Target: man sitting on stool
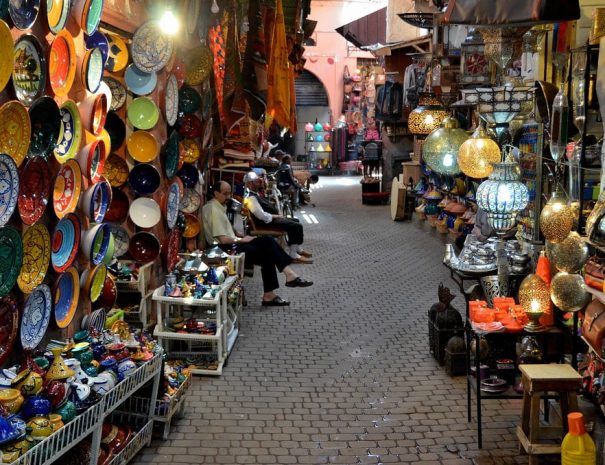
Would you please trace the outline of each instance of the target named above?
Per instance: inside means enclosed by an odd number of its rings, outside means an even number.
[[[274,292],[279,286],[276,269],[286,276],[286,287],[304,287],[311,286],[313,282],[302,279],[291,269],[292,258],[283,251],[272,237],[256,237],[248,236],[238,237],[227,217],[225,204],[231,195],[231,186],[222,180],[209,187],[209,200],[202,209],[204,231],[206,242],[210,245],[216,241],[225,252],[233,250],[237,253],[245,253],[246,262],[261,266],[264,292],[262,302],[262,306],[284,306],[289,305],[289,301],[283,300]]]
[[[258,176],[253,170],[245,175],[244,180],[246,188],[246,192],[244,198],[244,205],[254,217],[268,225],[270,228],[285,231],[288,237],[289,253],[294,263],[304,263],[309,264],[314,262],[308,258],[311,258],[312,254],[302,249],[302,244],[304,239],[303,226],[297,219],[291,219],[279,215],[277,209],[268,201],[258,194],[263,184],[263,179]]]

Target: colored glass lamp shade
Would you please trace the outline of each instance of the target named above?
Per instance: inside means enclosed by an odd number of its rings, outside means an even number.
[[[467,176],[478,179],[488,177],[493,171],[493,164],[499,162],[501,158],[501,153],[498,144],[488,136],[487,132],[481,125],[471,137],[461,144],[458,154],[458,163],[461,171]]]
[[[476,196],[478,207],[482,209],[487,213],[488,223],[499,235],[503,234],[514,226],[517,213],[525,209],[529,201],[528,187],[520,181],[520,166],[512,158],[510,152],[504,162],[494,164],[494,170],[487,180],[478,187]]]
[[[455,175],[461,172],[457,161],[459,149],[462,144],[468,137],[467,133],[458,127],[458,121],[454,118],[448,117],[443,120],[440,128],[432,132],[426,139],[423,146],[422,151],[423,158],[430,169],[437,173],[447,175]]]
[[[419,98],[419,106],[412,111],[408,118],[408,128],[411,133],[418,135],[427,135],[440,127],[441,123],[448,115],[448,113],[438,100],[431,94],[425,94]]]

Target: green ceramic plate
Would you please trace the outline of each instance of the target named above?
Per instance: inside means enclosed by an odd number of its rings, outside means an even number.
[[[21,269],[23,256],[23,250],[21,238],[18,232],[12,227],[7,226],[0,229],[0,297],[9,293],[15,284],[19,275]]]
[[[144,97],[138,97],[131,102],[127,110],[128,121],[136,128],[146,130],[152,129],[157,124],[159,117],[159,110],[155,103],[150,98]]]
[[[177,130],[173,130],[168,139],[166,143],[165,150],[165,173],[167,178],[170,179],[174,177],[180,168],[181,162],[180,145],[179,147],[180,137]]]

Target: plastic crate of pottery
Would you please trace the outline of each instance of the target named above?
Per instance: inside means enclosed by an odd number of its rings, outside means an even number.
[[[153,262],[139,265],[137,279],[125,280],[116,279],[116,284],[118,291],[122,290],[127,291],[139,291],[144,297],[149,291],[151,282]],[[137,263],[131,260],[120,260],[119,262],[122,267],[124,265],[131,266]]]

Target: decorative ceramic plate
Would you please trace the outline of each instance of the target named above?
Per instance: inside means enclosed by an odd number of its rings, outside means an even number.
[[[186,74],[185,81],[190,85],[195,86],[199,85],[209,77],[212,71],[213,61],[213,56],[208,46],[201,45],[186,52],[185,57],[185,70]]]
[[[80,278],[80,284],[83,292],[88,295],[91,302],[96,302],[100,296],[103,289],[104,283],[107,276],[107,267],[103,262],[90,269],[85,269]]]
[[[183,161],[183,154],[181,150],[180,138],[179,133],[174,129],[169,136],[165,146],[165,175],[170,179],[174,177],[179,169],[182,167]]]
[[[52,298],[50,289],[47,285],[43,284],[33,290],[26,301],[23,312],[20,335],[22,347],[26,350],[34,350],[40,343],[44,337],[49,324],[52,311]]]
[[[127,219],[130,202],[128,197],[124,191],[118,188],[112,187],[112,195],[111,204],[109,208],[106,213],[104,220],[108,222],[117,223],[121,223]]]
[[[177,175],[182,181],[184,186],[188,188],[194,188],[199,180],[199,173],[197,168],[193,164],[184,163],[182,167],[178,172]]]
[[[185,213],[193,213],[199,209],[201,203],[201,199],[199,194],[196,190],[191,188],[184,189],[184,194],[182,199],[180,203],[180,210]]]
[[[129,137],[126,144],[128,153],[135,161],[146,163],[151,162],[156,159],[160,151],[160,146],[156,138],[152,133],[145,131],[134,131]]]
[[[14,67],[14,54],[3,52],[5,53],[0,54],[0,91],[2,91],[6,86],[12,74]],[[12,36],[9,28],[5,21],[0,20],[0,50],[11,50],[14,46]]]
[[[41,157],[36,157],[29,160],[22,171],[19,191],[18,206],[19,214],[23,222],[28,225],[34,224],[41,218],[45,211],[49,200],[51,185],[50,168],[46,160]]]
[[[161,220],[161,211],[159,206],[155,200],[145,197],[141,197],[132,202],[129,209],[129,215],[134,224],[142,228],[152,228]]]
[[[108,86],[111,92],[112,97],[111,101],[110,110],[115,111],[121,108],[125,104],[127,95],[126,90],[122,84],[116,79],[112,77],[104,77],[103,80]]]
[[[179,256],[178,253],[180,248],[181,236],[181,230],[175,227],[169,232],[162,245],[162,255],[168,272],[171,272],[176,266],[179,260]]]
[[[8,222],[16,207],[19,195],[19,175],[17,167],[12,158],[5,154],[0,153],[0,227],[5,226]]]
[[[131,124],[136,128],[146,130],[152,129],[157,124],[159,117],[159,111],[153,100],[146,97],[138,97],[129,104],[127,111],[127,117]]]
[[[182,184],[176,181],[169,185],[168,194],[166,202],[166,219],[169,230],[173,228],[176,224],[178,216],[179,211],[180,199],[182,196],[181,188]]]
[[[9,293],[15,284],[21,268],[23,256],[23,250],[21,238],[18,232],[12,227],[7,226],[0,229],[0,296],[4,296]]]
[[[70,267],[65,272],[60,274],[57,280],[55,288],[54,305],[54,310],[55,320],[59,328],[65,328],[70,324],[74,317],[78,306],[80,289],[78,272],[75,267]]]
[[[195,163],[199,159],[201,152],[200,146],[196,140],[192,139],[184,139],[181,143],[182,145],[184,162],[189,163]]]
[[[77,161],[73,160],[68,160],[60,169],[55,180],[53,192],[53,206],[56,216],[61,219],[70,213],[74,212],[77,207],[82,185],[82,175],[80,167]]]
[[[149,73],[160,71],[167,64],[171,57],[173,50],[173,40],[169,37],[164,35],[158,22],[154,21],[148,21],[136,30],[133,38],[131,47],[132,59],[136,66],[142,71]]]
[[[0,153],[4,153],[9,155],[13,159],[17,166],[21,164],[27,153],[29,146],[31,134],[31,125],[29,115],[27,110],[23,104],[17,101],[9,101],[0,107]]]
[[[103,174],[112,187],[120,187],[124,185],[128,179],[128,166],[125,160],[116,154],[112,154],[106,159]]]
[[[14,69],[12,74],[14,91],[17,99],[26,105],[29,105],[44,93],[46,85],[46,78],[47,68],[44,49],[38,39],[34,36],[30,34],[23,34],[16,42],[14,48]]]
[[[123,255],[128,252],[129,243],[130,237],[127,231],[122,227],[116,224],[110,224],[109,227],[114,239],[115,247],[115,256],[119,257]]]
[[[69,16],[71,1],[67,0],[47,0],[47,18],[50,29],[52,33],[57,34],[64,28],[68,17]]]
[[[100,48],[94,48],[87,51],[84,56],[81,69],[81,81],[89,92],[96,93],[100,86],[103,76],[103,56]]]
[[[161,183],[161,177],[157,169],[153,165],[145,163],[139,163],[132,168],[129,174],[129,178],[128,180],[131,187],[138,195],[150,195],[156,192]]]
[[[19,310],[16,302],[12,296],[6,296],[0,299],[0,327],[3,328],[2,337],[0,337],[0,364],[3,364],[11,353],[16,339],[19,326]]]
[[[107,70],[114,73],[122,70],[127,66],[129,59],[129,54],[127,45],[118,35],[110,33],[106,33],[109,47],[108,57],[105,66]]]
[[[179,97],[179,93],[178,95],[179,88],[176,76],[172,73],[167,80],[164,91],[164,98],[165,114],[166,120],[168,125],[173,126],[176,122],[178,117]]]
[[[9,14],[14,24],[18,29],[23,30],[30,29],[36,20],[40,7],[40,0],[9,0]]]
[[[76,7],[79,18],[76,18],[85,34],[89,36],[94,34],[96,32],[102,17],[104,4],[104,0],[85,0],[75,3],[80,5],[80,10]]]
[[[160,244],[156,236],[149,232],[142,231],[133,235],[130,240],[129,248],[129,252],[135,261],[142,263],[148,263],[156,259],[160,254]]]
[[[62,130],[61,131],[61,136],[58,141],[54,153],[55,157],[59,163],[64,163],[68,160],[74,158],[77,154],[80,146],[82,134],[81,118],[76,104],[71,100],[66,100],[60,109]]]
[[[31,129],[30,144],[28,148],[28,156],[33,157],[41,157],[48,158],[55,148],[61,135],[61,113],[57,104],[53,98],[46,96],[42,96],[35,101],[29,108],[29,116],[31,124]]]
[[[76,214],[70,213],[60,220],[57,224],[54,231],[52,239],[52,246],[51,261],[53,269],[58,272],[64,272],[72,265],[76,257],[79,248],[81,235],[81,222]]]
[[[42,284],[47,272],[50,260],[51,250],[49,233],[46,227],[41,224],[36,224],[26,230],[23,236],[23,260],[21,270],[17,279],[17,283],[22,292],[26,294],[32,293],[35,287]]]
[[[100,333],[104,330],[106,318],[107,318],[107,311],[103,308],[92,311],[90,315],[85,315],[82,321],[82,327],[87,329],[89,331],[95,330]]]
[[[104,67],[108,59],[109,49],[109,44],[106,36],[98,30],[91,35],[85,35],[85,43],[86,49],[90,50],[96,48],[100,49],[103,57],[103,65]]]
[[[185,213],[185,227],[183,233],[183,237],[188,238],[194,238],[200,233],[201,227],[199,219],[193,214]]]
[[[124,78],[127,88],[133,93],[141,96],[150,94],[155,88],[157,84],[157,75],[155,72],[149,73],[142,71],[133,63],[128,66],[125,71]]]
[[[70,33],[66,30],[62,30],[57,35],[50,47],[49,60],[49,76],[52,89],[56,96],[65,96],[71,88],[75,77],[76,67],[76,55],[74,42]]]

